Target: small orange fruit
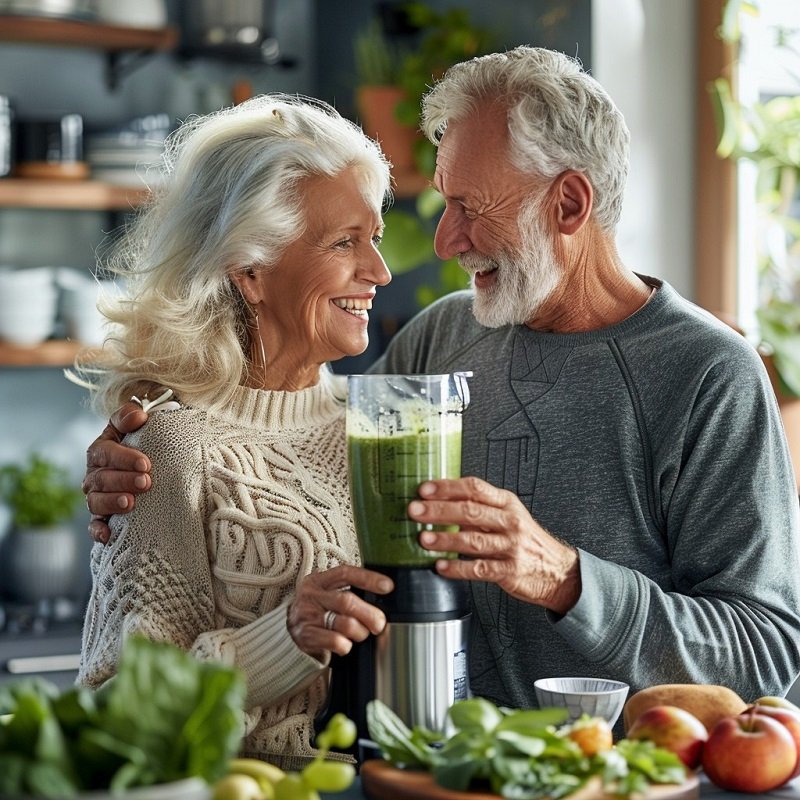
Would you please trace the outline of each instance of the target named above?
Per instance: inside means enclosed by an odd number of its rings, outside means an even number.
[[[585,755],[592,756],[598,753],[610,750],[613,744],[612,730],[605,718],[597,717],[583,717],[568,727],[567,736],[579,746]]]

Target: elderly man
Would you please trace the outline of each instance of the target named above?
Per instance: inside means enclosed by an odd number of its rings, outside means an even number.
[[[542,676],[587,675],[625,680],[633,691],[659,682],[723,683],[747,699],[786,692],[800,670],[800,527],[796,489],[776,402],[758,355],[744,339],[678,295],[667,283],[632,271],[619,258],[614,239],[628,167],[628,133],[622,116],[602,87],[571,59],[553,51],[524,47],[455,65],[424,99],[422,130],[439,145],[434,183],[447,202],[435,236],[440,258],[456,257],[472,277],[473,290],[447,296],[418,315],[393,340],[374,370],[401,373],[473,371],[472,403],[464,418],[463,479],[423,484],[408,513],[421,522],[459,524],[459,537],[423,532],[420,542],[431,550],[455,549],[467,558],[437,563],[441,575],[471,581],[474,616],[470,654],[471,691],[508,706],[535,706],[533,680]],[[98,515],[119,512],[149,485],[146,459],[115,444],[119,432],[109,428],[90,449],[86,486],[90,509]],[[118,431],[128,431],[144,417],[127,406],[115,415]],[[94,520],[95,536],[106,535],[104,523]]]

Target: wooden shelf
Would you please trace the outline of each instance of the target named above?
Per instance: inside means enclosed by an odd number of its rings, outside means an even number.
[[[148,189],[114,185],[92,180],[59,180],[2,178],[0,182],[0,208],[31,208],[77,210],[131,210],[143,202],[148,196]]]
[[[64,340],[49,340],[41,344],[30,346],[24,346],[13,344],[0,340],[0,367],[33,367],[37,366],[58,367],[72,366],[77,352],[85,346],[77,342]]]
[[[31,346],[23,346],[0,340],[0,367],[68,367],[73,366],[75,358],[80,351],[87,349],[87,345],[73,340],[60,340],[52,339],[39,344]],[[98,347],[90,349],[92,356],[97,358],[99,363],[102,359],[102,350]]]
[[[44,18],[10,15],[0,15],[0,41],[87,48],[108,52],[131,50],[166,51],[174,48],[178,41],[178,31],[176,27],[156,28],[139,28],[111,25],[89,21]]]

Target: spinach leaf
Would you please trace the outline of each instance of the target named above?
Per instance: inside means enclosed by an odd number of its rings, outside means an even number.
[[[646,741],[621,740],[611,749],[589,756],[569,736],[571,725],[565,725],[566,709],[513,710],[497,707],[482,697],[455,702],[447,712],[455,733],[429,732],[423,737],[415,736],[393,711],[376,699],[367,705],[367,719],[370,736],[380,747],[385,757],[398,766],[427,766],[440,786],[459,792],[487,785],[494,792],[509,800],[559,799],[570,795],[592,780],[608,794],[622,798],[645,793],[651,783],[682,783],[687,773],[677,756]]]
[[[173,646],[135,636],[126,640],[116,675],[97,691],[79,687],[61,693],[47,681],[26,681],[0,687],[0,712],[11,714],[10,720],[0,723],[0,793],[65,798],[82,790],[109,789],[116,791],[197,776],[211,783],[226,773],[228,760],[237,753],[243,734],[243,714],[246,687],[243,677],[235,670],[219,663],[203,662]]]

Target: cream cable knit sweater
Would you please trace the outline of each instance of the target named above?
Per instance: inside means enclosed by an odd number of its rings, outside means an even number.
[[[239,388],[233,401],[222,412],[190,408],[154,413],[141,431],[127,437],[127,442],[149,454],[153,464],[153,489],[138,498],[134,512],[111,518],[112,538],[107,546],[95,545],[91,558],[93,587],[85,621],[79,682],[96,687],[113,675],[124,636],[133,632],[179,645],[200,657],[237,665],[248,679],[245,752],[271,760],[286,768],[296,768],[312,755],[313,720],[327,696],[327,667],[298,649],[286,630],[287,607],[301,578],[310,572],[359,561],[348,495],[343,406],[327,377],[316,386],[299,392],[273,392]]]

